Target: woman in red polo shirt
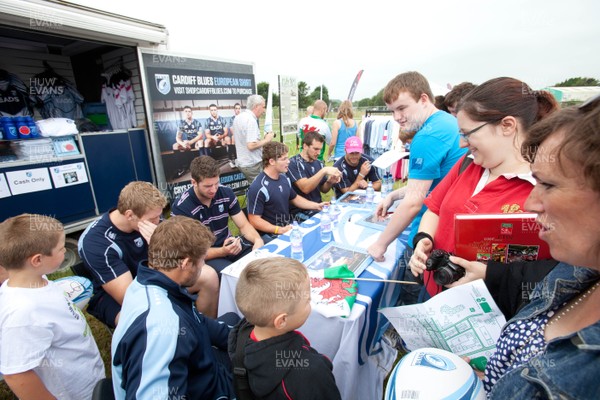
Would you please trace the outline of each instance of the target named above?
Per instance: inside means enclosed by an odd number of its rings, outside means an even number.
[[[524,211],[524,203],[535,183],[528,162],[522,158],[520,148],[524,133],[534,124],[559,107],[550,92],[532,90],[525,83],[513,78],[502,77],[490,80],[473,89],[461,102],[457,116],[461,135],[461,146],[468,146],[473,162],[460,173],[461,160],[454,167],[425,200],[428,209],[422,219],[413,244],[415,250],[409,264],[414,276],[423,273],[423,281],[431,297],[443,289],[435,283],[430,272],[425,270],[425,262],[434,248],[454,252],[454,215],[460,213],[516,213]]]

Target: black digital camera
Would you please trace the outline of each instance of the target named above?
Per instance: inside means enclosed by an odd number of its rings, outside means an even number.
[[[451,254],[441,249],[434,249],[426,262],[426,270],[433,272],[434,281],[439,285],[444,286],[454,282],[465,276],[465,269],[458,265],[451,262],[449,258]]]

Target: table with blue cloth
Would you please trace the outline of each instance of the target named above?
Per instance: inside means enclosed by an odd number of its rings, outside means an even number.
[[[305,324],[299,329],[308,339],[313,347],[332,360],[335,379],[343,399],[381,399],[383,392],[383,381],[393,366],[397,354],[396,350],[381,338],[389,324],[386,318],[376,311],[384,307],[395,306],[401,290],[401,284],[382,282],[358,281],[358,294],[349,317],[326,317],[313,309]],[[365,249],[378,238],[382,231],[355,223],[363,217],[372,213],[374,209],[347,205],[341,207],[341,212],[338,223],[333,232],[333,241]],[[396,268],[404,248],[409,232],[405,231],[401,236],[388,247],[384,262],[372,262],[359,277],[363,278],[400,280],[404,273]],[[233,264],[222,271],[222,277],[219,302],[219,316],[228,312],[235,312],[242,315],[235,303],[235,289],[241,266]],[[320,213],[300,225],[303,236],[304,261],[308,259],[326,245],[319,238]],[[268,243],[259,250],[290,257],[290,241],[289,232]]]

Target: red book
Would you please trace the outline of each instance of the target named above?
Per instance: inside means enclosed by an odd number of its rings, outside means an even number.
[[[512,214],[501,213],[497,214],[455,214],[455,254],[460,257],[469,260],[485,262],[489,260],[505,263],[517,261],[531,261],[552,258],[547,243],[540,239],[538,235],[540,229],[535,220],[538,214],[532,213],[516,213]]]

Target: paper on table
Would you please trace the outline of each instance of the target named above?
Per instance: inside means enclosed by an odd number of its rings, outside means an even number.
[[[401,159],[410,154],[409,152],[401,152],[394,150],[390,150],[385,152],[376,159],[372,164],[374,166],[379,168],[386,169],[390,167],[394,163]]]
[[[495,303],[482,280],[478,280],[442,292],[424,303],[415,305],[386,308],[380,310],[388,319],[405,342],[407,348],[413,350],[425,347],[434,347],[450,351],[458,355],[473,358],[483,356],[489,359],[496,349],[496,342],[500,335],[501,329],[506,321],[504,316]]]
[[[239,277],[241,273],[250,262],[259,259],[271,257],[282,257],[282,255],[273,253],[265,249],[260,249],[252,251],[237,261],[229,265],[223,272],[235,277]],[[210,260],[207,260],[207,264],[210,265]]]

